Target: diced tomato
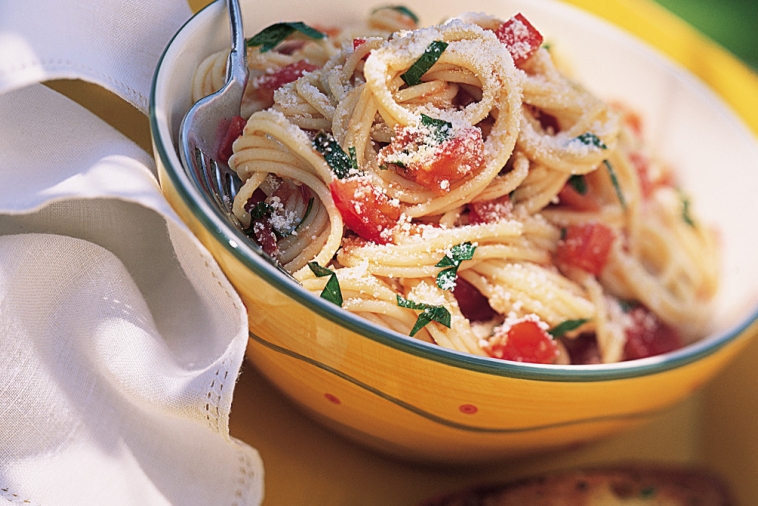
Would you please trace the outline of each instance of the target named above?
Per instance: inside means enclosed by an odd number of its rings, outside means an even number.
[[[356,38],[354,39],[353,40],[353,50],[355,51],[360,47],[368,41],[364,38]],[[362,58],[364,62],[368,57],[370,55],[371,51],[367,52]]]
[[[319,69],[305,60],[301,60],[288,65],[271,74],[266,74],[259,77],[254,80],[253,85],[256,90],[258,100],[268,104],[273,104],[273,99],[274,91],[284,85],[295,81],[306,73]]]
[[[448,193],[452,184],[462,179],[476,170],[484,163],[484,143],[481,131],[476,126],[460,129],[454,136],[443,141],[432,150],[431,155],[419,160],[401,166],[393,163],[393,154],[415,152],[424,141],[420,139],[417,133],[411,130],[403,129],[398,131],[389,146],[383,149],[380,155],[380,159],[395,167],[404,177],[440,194]]]
[[[623,121],[637,137],[642,137],[643,133],[643,122],[641,116],[637,113],[626,109],[624,110]]]
[[[223,134],[219,141],[217,152],[217,158],[225,164],[233,154],[233,144],[235,140],[241,136],[247,121],[240,116],[234,116],[231,120],[228,126],[223,130]]]
[[[340,212],[347,227],[364,239],[381,244],[388,244],[392,239],[390,231],[397,225],[401,214],[399,204],[392,200],[384,193],[375,187],[367,177],[354,177],[346,179],[336,179],[330,185],[330,190],[336,206]]]
[[[675,186],[675,183],[672,172],[666,172],[660,175],[654,180],[651,175],[650,166],[650,160],[644,154],[637,152],[630,153],[630,159],[637,173],[642,195],[644,199],[648,199],[656,189],[665,186]]]
[[[506,335],[491,346],[491,353],[493,357],[513,361],[548,364],[554,362],[559,353],[557,345],[546,331],[542,329],[536,321],[524,320],[513,325],[508,329]]]
[[[522,64],[532,56],[539,48],[543,42],[543,36],[522,14],[518,13],[499,27],[494,33],[498,38],[507,48],[513,58],[514,62],[517,66]]]
[[[653,313],[643,306],[637,306],[628,313],[631,323],[626,329],[626,335],[627,339],[624,350],[624,360],[632,360],[654,356],[676,350],[683,346],[682,338],[676,329],[660,321]]]
[[[639,152],[632,152],[630,155],[630,160],[636,171],[638,178],[642,195],[644,199],[648,199],[652,194],[654,187],[649,174],[649,159]]]
[[[582,224],[569,226],[566,230],[565,236],[559,243],[556,252],[556,261],[559,266],[566,266],[577,267],[597,276],[601,273],[605,266],[615,235],[609,227],[597,222],[591,222]]]
[[[560,204],[565,205],[579,211],[598,211],[600,208],[600,204],[597,199],[588,188],[584,194],[580,193],[572,184],[567,182],[563,189],[559,192],[558,196]]]
[[[462,314],[469,320],[473,322],[478,322],[491,320],[496,314],[489,304],[488,299],[473,285],[459,276],[456,279],[456,285],[452,292],[457,301]]]
[[[479,202],[473,202],[468,204],[469,213],[468,216],[470,224],[493,223],[510,216],[513,210],[513,205],[508,195],[506,194],[494,200]]]

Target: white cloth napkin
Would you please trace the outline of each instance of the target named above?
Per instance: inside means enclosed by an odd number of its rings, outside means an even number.
[[[80,78],[106,87],[146,113],[153,70],[166,43],[191,13],[184,0],[33,0],[0,2],[0,503],[46,505],[259,505],[263,495],[263,468],[257,450],[229,436],[228,420],[233,392],[247,340],[247,322],[244,307],[217,265],[165,202],[155,179],[153,158],[84,108],[39,83],[51,78]]]

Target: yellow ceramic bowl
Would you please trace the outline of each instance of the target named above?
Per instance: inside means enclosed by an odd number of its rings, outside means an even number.
[[[578,78],[603,98],[623,100],[642,113],[655,149],[678,168],[684,186],[692,196],[700,216],[713,221],[721,230],[724,252],[723,287],[717,302],[717,320],[704,340],[671,354],[626,363],[594,366],[546,366],[511,363],[449,351],[373,325],[308,292],[276,271],[247,247],[246,238],[230,226],[188,178],[180,164],[175,145],[179,122],[190,105],[189,91],[192,73],[204,56],[229,45],[225,2],[214,2],[191,19],[171,41],[156,72],[151,107],[151,122],[156,158],[165,195],[182,218],[216,258],[248,307],[250,335],[248,357],[274,384],[316,418],[338,432],[381,451],[417,460],[448,462],[478,462],[582,443],[639,425],[699,388],[741,350],[758,316],[758,229],[752,221],[758,212],[758,148],[752,135],[710,91],[689,75],[613,27],[565,5],[543,0],[472,0],[464,8],[508,17],[521,10],[543,33],[555,49],[570,62]],[[247,35],[280,20],[297,20],[329,26],[362,19],[373,5],[349,0],[297,0],[285,2],[242,2]],[[460,12],[461,3],[450,0],[420,0],[407,5],[430,24]]]

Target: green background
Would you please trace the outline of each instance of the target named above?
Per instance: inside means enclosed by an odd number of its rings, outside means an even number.
[[[758,0],[656,0],[659,4],[691,24],[704,34],[740,58],[754,69],[758,70]]]

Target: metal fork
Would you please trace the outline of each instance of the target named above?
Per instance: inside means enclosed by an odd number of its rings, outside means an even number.
[[[193,181],[222,212],[229,222],[247,237],[243,227],[232,211],[233,201],[242,184],[240,179],[227,163],[218,158],[218,141],[233,118],[240,114],[243,93],[248,80],[248,72],[245,40],[240,7],[238,0],[227,0],[231,31],[231,49],[227,64],[226,83],[220,90],[196,102],[186,114],[181,124],[179,133],[180,157],[185,170]],[[248,244],[257,253],[292,279],[294,279],[277,261],[264,252],[257,243],[249,238]]]

